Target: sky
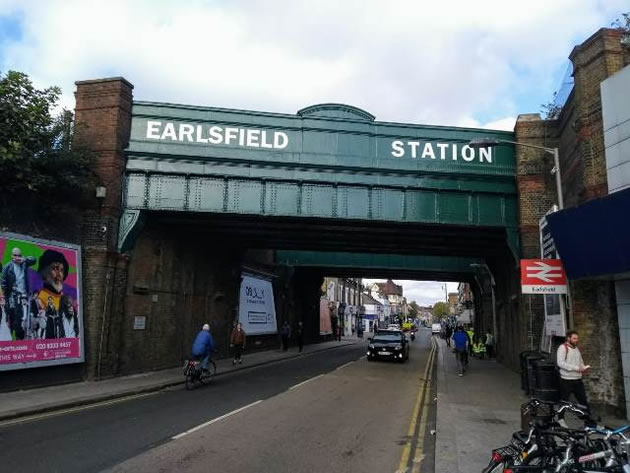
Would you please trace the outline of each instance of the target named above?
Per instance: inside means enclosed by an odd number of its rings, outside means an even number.
[[[410,302],[414,301],[421,306],[427,306],[432,305],[439,301],[446,302],[446,297],[444,287],[446,283],[448,293],[457,292],[458,282],[421,281],[399,280],[393,279],[395,283],[403,286],[403,296]],[[375,282],[385,282],[385,279],[362,279],[362,283],[365,285]]]
[[[628,0],[530,0],[526,3],[501,0],[456,1],[382,0],[231,0],[189,0],[185,2],[153,0],[0,0],[0,74],[12,69],[27,73],[38,87],[61,86],[63,106],[74,108],[74,81],[122,75],[134,85],[134,99],[255,110],[293,114],[309,105],[328,102],[346,103],[368,111],[381,121],[512,130],[518,114],[540,112],[542,103],[548,103],[561,84],[572,48],[629,10]],[[406,297],[421,304],[441,300],[439,283],[404,283]]]

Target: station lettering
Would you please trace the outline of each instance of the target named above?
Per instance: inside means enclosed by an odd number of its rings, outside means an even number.
[[[164,141],[184,142],[204,144],[236,146],[256,148],[279,149],[285,149],[289,143],[289,137],[285,132],[247,128],[195,125],[196,124],[153,121],[147,121],[146,138]]]
[[[457,161],[472,162],[477,161],[481,163],[492,163],[493,159],[492,148],[490,147],[477,149],[470,146],[454,143],[438,143],[414,141],[393,140],[392,145],[391,156],[398,158],[409,156],[414,159],[427,159],[447,161]]]

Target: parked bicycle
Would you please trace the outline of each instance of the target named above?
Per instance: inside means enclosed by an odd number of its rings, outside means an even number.
[[[604,427],[586,427],[582,429],[572,429],[562,426],[560,421],[566,413],[571,412],[584,421],[590,421],[587,407],[562,401],[557,407],[551,402],[533,399],[523,406],[523,416],[528,420],[529,430],[515,432],[509,445],[493,450],[490,462],[482,473],[513,473],[520,472],[559,473],[612,472],[630,473],[630,440],[626,435],[630,426],[614,430]]]
[[[196,359],[186,360],[183,369],[185,380],[185,385],[187,390],[191,390],[195,387],[195,383],[204,384],[210,381],[216,375],[216,363],[212,360],[209,361],[207,371],[202,370],[201,361]]]

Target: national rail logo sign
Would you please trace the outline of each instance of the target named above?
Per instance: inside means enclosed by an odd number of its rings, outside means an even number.
[[[561,260],[557,259],[524,259],[520,261],[521,265],[521,282],[523,294],[567,294],[567,281],[565,272]]]

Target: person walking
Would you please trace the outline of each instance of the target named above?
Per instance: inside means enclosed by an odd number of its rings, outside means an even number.
[[[237,364],[242,364],[242,352],[245,348],[246,340],[246,332],[242,329],[242,325],[239,321],[234,328],[231,335],[231,345],[234,349],[233,365]]]
[[[282,345],[283,351],[287,351],[289,347],[289,341],[291,334],[291,328],[288,322],[288,321],[285,320],[281,329],[281,333]]]
[[[468,349],[468,354],[471,355],[472,355],[473,352],[472,351],[474,336],[474,331],[472,327],[473,326],[469,326],[466,332],[469,338]]]
[[[488,328],[485,338],[485,342],[486,352],[488,359],[489,359],[493,358],[494,354],[494,346],[495,342],[494,337],[491,331]]]
[[[458,325],[452,337],[455,347],[455,352],[458,364],[460,371],[459,376],[463,376],[468,366],[468,350],[470,345],[470,341],[468,335],[464,330],[462,326]]]
[[[451,338],[453,334],[453,330],[451,325],[447,325],[445,331],[446,329],[446,342],[448,347],[451,347]]]
[[[297,340],[298,344],[299,352],[303,352],[303,334],[304,336],[303,322],[299,320],[297,330]]]
[[[578,347],[579,339],[579,334],[575,331],[568,331],[566,335],[566,341],[558,347],[556,355],[556,363],[559,369],[560,375],[560,394],[561,400],[570,401],[571,394],[574,395],[578,403],[586,407],[589,420],[586,421],[587,425],[592,422],[590,409],[587,398],[584,384],[582,379],[583,373],[590,369],[590,365],[584,365],[583,359],[580,351]],[[564,422],[564,412],[559,415],[562,424]]]

